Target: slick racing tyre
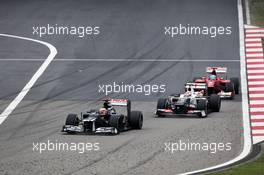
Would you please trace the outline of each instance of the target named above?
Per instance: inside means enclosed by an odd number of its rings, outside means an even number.
[[[158,98],[157,109],[166,109],[167,107],[167,99],[165,98],[160,98],[159,100]]]
[[[157,105],[157,109],[166,109],[167,107],[167,99],[165,98],[162,98],[158,99]],[[157,112],[157,116],[159,117],[163,117],[163,115],[159,114],[158,110]]]
[[[226,83],[225,89],[226,91],[224,92],[231,92],[232,94],[230,98],[228,98],[232,100],[234,98],[235,92],[234,86],[233,82],[229,82],[231,83]]]
[[[122,129],[123,128],[122,117],[118,115],[112,115],[109,119],[109,126],[114,128],[116,129],[116,133],[114,134],[119,134],[119,133]]]
[[[210,109],[214,112],[219,112],[220,110],[221,104],[221,100],[220,96],[219,96],[215,94],[211,94],[209,98]]]
[[[239,79],[237,78],[230,78],[230,80],[233,84],[234,86],[235,94],[239,94]]]
[[[123,120],[124,116],[122,114],[121,116],[117,115],[112,115],[109,119],[109,124],[110,126],[115,128],[119,131],[122,131],[124,127]]]
[[[143,125],[143,116],[142,112],[138,111],[131,111],[130,117],[129,117],[128,121],[130,126],[134,129],[141,129]]]
[[[65,125],[67,125],[78,126],[79,124],[79,120],[77,114],[68,114],[67,118],[66,119]]]
[[[204,118],[207,117],[207,112],[208,114],[207,109],[208,109],[207,105],[207,101],[205,100],[197,100],[197,110],[201,110],[205,112],[204,113],[203,115],[201,111],[201,113],[198,113],[198,115],[200,118]]]
[[[226,92],[234,92],[234,85],[231,81],[230,83],[226,83],[226,84],[225,88]]]

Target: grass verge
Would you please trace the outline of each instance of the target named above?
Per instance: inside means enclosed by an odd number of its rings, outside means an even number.
[[[212,175],[264,175],[264,155],[262,152],[262,155],[258,158],[255,160],[251,162],[240,165],[233,167],[230,169],[222,172],[212,173]],[[263,150],[263,147],[262,148]]]
[[[250,8],[250,13],[252,22],[252,26],[253,25],[264,27],[264,1],[262,0],[249,0]]]

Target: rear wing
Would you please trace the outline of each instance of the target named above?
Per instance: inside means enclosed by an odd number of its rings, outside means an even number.
[[[205,83],[186,83],[185,86],[186,89],[190,88],[194,90],[206,90],[207,88],[207,84]]]
[[[129,116],[131,112],[131,101],[128,99],[112,99],[108,101],[110,102],[109,103],[113,106],[122,106],[127,108],[127,116]]]
[[[109,101],[112,106],[127,106],[129,102],[129,100],[127,99],[112,99]]]
[[[207,67],[206,70],[207,73],[211,73],[215,70],[216,73],[227,73],[227,68],[225,67]]]

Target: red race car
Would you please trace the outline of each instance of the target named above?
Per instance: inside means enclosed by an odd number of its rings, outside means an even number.
[[[208,74],[207,76],[199,78],[195,78],[194,77],[193,82],[198,83],[206,83],[208,88],[208,95],[213,94],[217,94],[222,98],[228,98],[233,99],[235,95],[235,94],[239,94],[239,78],[232,78],[228,79],[227,76],[227,68],[225,67],[208,67],[207,66],[206,71]]]

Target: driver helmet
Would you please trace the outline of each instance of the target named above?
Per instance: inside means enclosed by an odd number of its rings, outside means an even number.
[[[99,114],[102,116],[106,116],[108,111],[107,110],[106,108],[100,108],[99,110]]]
[[[211,80],[215,80],[216,79],[216,75],[210,75],[209,78]]]
[[[190,96],[191,94],[191,88],[187,88],[187,91],[185,92],[185,96]]]
[[[202,97],[203,95],[204,97],[205,91],[203,90],[199,91],[198,91],[197,95]]]

